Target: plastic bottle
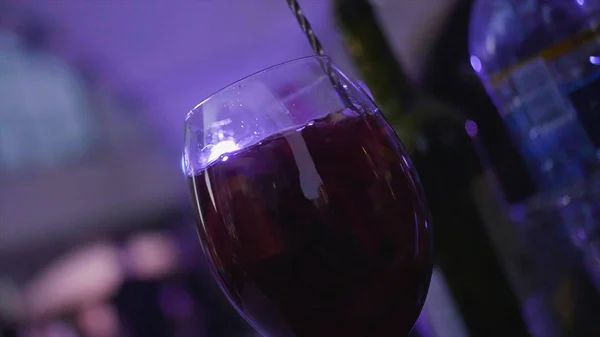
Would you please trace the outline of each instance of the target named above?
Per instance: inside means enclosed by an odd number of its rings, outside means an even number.
[[[584,272],[579,273],[579,258],[569,245],[569,239],[564,237],[565,230],[572,236],[570,241],[587,256],[594,256],[597,266],[588,262],[588,273],[593,274],[600,261],[594,253],[598,241],[593,236],[600,228],[600,223],[591,211],[598,209],[600,198],[594,196],[594,184],[600,165],[600,0],[477,0],[472,10],[470,24],[470,61],[500,113],[514,141],[526,159],[530,173],[541,193],[524,204],[528,214],[522,221],[517,221],[521,233],[534,255],[534,272],[529,274],[530,282],[524,283],[519,292],[527,321],[533,336],[599,336],[600,328],[597,319],[600,308],[597,295]],[[566,301],[562,294],[567,287],[571,289],[570,299]]]
[[[600,61],[599,0],[479,0],[475,5],[471,16],[470,37],[471,64],[482,80],[511,133],[514,141],[526,157],[530,172],[541,192],[559,191],[574,184],[583,182],[598,168],[600,159]]]

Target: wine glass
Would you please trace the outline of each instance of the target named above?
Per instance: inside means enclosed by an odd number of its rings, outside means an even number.
[[[368,337],[407,336],[419,315],[428,289],[432,268],[430,217],[420,184],[407,154],[398,138],[364,90],[349,79],[324,56],[313,56],[292,61],[266,69],[226,87],[197,105],[186,117],[183,162],[198,219],[199,236],[215,277],[235,308],[261,335],[277,337]]]

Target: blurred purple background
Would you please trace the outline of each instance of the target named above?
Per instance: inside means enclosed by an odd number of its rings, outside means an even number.
[[[151,217],[170,208],[179,207],[188,201],[179,168],[179,157],[183,130],[182,123],[185,113],[198,102],[220,88],[240,78],[269,66],[312,53],[284,1],[207,0],[201,1],[62,1],[29,0],[4,2],[3,22],[11,24],[31,21],[41,25],[48,36],[49,52],[73,65],[88,68],[96,78],[94,90],[107,96],[114,108],[104,114],[113,116],[99,135],[121,127],[125,133],[112,141],[114,153],[56,170],[32,171],[26,175],[18,175],[11,172],[2,174],[0,193],[0,256],[84,234],[88,229],[97,231],[110,226],[119,226],[132,220]],[[413,76],[418,76],[420,63],[453,1],[380,1],[376,4],[384,9],[382,18],[399,55],[407,64]],[[356,75],[336,30],[329,1],[306,0],[300,3],[335,63],[352,77]],[[132,146],[137,140],[142,146]],[[126,106],[123,100],[134,103]]]
[[[135,318],[127,315],[140,309],[130,308],[147,287],[160,299],[162,288],[181,287],[187,291],[209,279],[202,265],[193,226],[189,218],[189,200],[180,165],[184,115],[197,103],[229,83],[273,65],[313,53],[284,0],[87,1],[75,0],[0,0],[0,336],[4,319],[20,320],[31,314],[34,322],[45,316],[40,332],[27,332],[24,336],[54,336],[52,330],[65,328],[46,315],[78,314],[73,320],[92,330],[83,336],[113,336],[115,332],[105,332],[95,321],[109,322],[115,317],[113,304],[118,307],[120,320],[145,321],[153,315]],[[397,54],[412,77],[418,80],[425,56],[456,0],[378,0],[382,21]],[[333,61],[352,78],[357,76],[334,23],[331,0],[300,0],[300,4]],[[191,296],[203,303],[193,317],[205,317],[214,326],[236,326],[226,321],[236,317],[213,284]],[[206,336],[234,335],[217,329]],[[184,336],[199,335],[193,331]]]

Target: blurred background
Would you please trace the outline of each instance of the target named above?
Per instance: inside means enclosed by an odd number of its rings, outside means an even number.
[[[181,166],[184,115],[200,101],[229,83],[269,66],[313,53],[284,0],[94,1],[0,0],[0,336],[87,336],[91,337],[140,336],[258,336],[232,309],[209,273],[196,236],[194,218]],[[538,250],[526,259],[519,254],[520,270],[532,270],[531,265],[543,265],[536,277],[528,276],[526,287],[510,281],[521,302],[522,317],[538,317],[526,308],[559,306],[573,327],[590,321],[584,317],[600,317],[599,294],[600,244],[587,237],[577,242],[593,243],[589,254],[579,253],[570,236],[552,212],[543,211],[548,204],[538,196],[523,159],[473,67],[468,45],[472,0],[372,0],[378,19],[396,59],[403,67],[409,80],[423,91],[460,109],[481,131],[480,160],[493,169],[502,197],[482,206],[482,218],[518,233],[519,240]],[[436,269],[428,302],[414,336],[435,337],[485,336],[470,334],[469,312],[461,309],[459,294],[452,294],[451,271]],[[363,77],[344,40],[345,30],[339,26],[333,0],[305,0],[299,2],[332,60],[353,79]],[[537,282],[551,274],[543,268],[557,256],[568,256],[556,270],[570,277],[565,282]],[[585,204],[586,211],[568,215],[595,225],[599,209]],[[600,336],[596,325],[577,336]],[[553,319],[525,318],[529,327]],[[512,253],[497,248],[501,260]],[[539,333],[534,336],[569,336]],[[589,233],[598,228],[582,226]],[[582,297],[590,303],[578,305]],[[505,271],[513,280],[520,277]],[[482,284],[482,291],[494,291]],[[567,247],[557,252],[559,244]]]

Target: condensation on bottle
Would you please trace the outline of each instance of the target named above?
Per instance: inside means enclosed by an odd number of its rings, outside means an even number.
[[[541,192],[556,191],[584,181],[599,168],[600,156],[600,0],[480,0],[475,3],[471,17],[470,36],[471,64],[480,77],[527,162],[532,176]]]

